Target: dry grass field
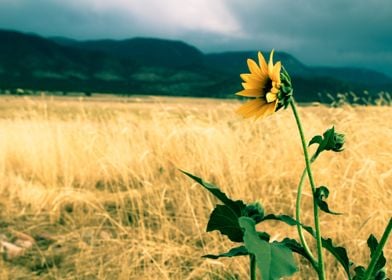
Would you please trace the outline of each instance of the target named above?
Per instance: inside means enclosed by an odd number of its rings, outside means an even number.
[[[224,252],[235,245],[216,232],[205,233],[208,216],[217,201],[207,192],[177,170],[181,168],[218,185],[234,199],[242,199],[247,202],[261,200],[268,214],[272,212],[293,215],[297,184],[304,165],[298,133],[290,110],[282,111],[264,120],[244,120],[234,113],[240,102],[223,100],[149,97],[127,99],[107,97],[85,99],[70,97],[4,97],[0,97],[0,240],[15,244],[23,233],[36,239],[33,246],[12,256],[5,249],[0,260],[0,279],[242,279],[248,279],[248,258],[209,260],[201,258],[203,254]],[[371,232],[379,239],[392,213],[392,107],[350,107],[330,108],[323,106],[299,107],[307,138],[323,132],[333,124],[337,131],[346,133],[346,150],[340,154],[324,153],[314,165],[315,184],[328,186],[330,190],[329,205],[331,209],[345,214],[341,216],[321,215],[322,236],[334,238],[335,243],[347,247],[350,258],[357,264],[368,264],[367,238]],[[274,239],[281,239],[287,234],[296,239],[296,230],[280,223],[260,224],[260,230],[268,230]],[[344,272],[327,253],[327,267],[328,279],[344,279]],[[312,216],[309,186],[306,186],[303,202],[303,221],[311,225]],[[293,279],[315,279],[315,275],[302,260],[300,270]],[[384,250],[387,260],[392,260],[392,240]],[[392,270],[389,261],[388,274]]]

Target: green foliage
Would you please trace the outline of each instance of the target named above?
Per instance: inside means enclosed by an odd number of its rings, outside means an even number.
[[[309,146],[313,144],[319,144],[318,148],[315,154],[316,158],[321,152],[326,151],[333,150],[331,151],[339,152],[343,151],[343,146],[345,141],[345,137],[343,134],[337,133],[335,132],[334,127],[333,127],[323,132],[323,136],[317,135],[312,138],[309,143]]]
[[[181,170],[186,175],[194,180],[210,192],[225,205],[217,205],[211,214],[207,227],[207,232],[217,230],[234,242],[243,242],[243,233],[241,227],[240,227],[237,219],[243,216],[252,218],[257,223],[261,221],[264,215],[264,210],[259,202],[252,203],[247,205],[241,200],[234,201],[231,199],[216,186],[192,174]]]
[[[386,264],[386,260],[384,256],[383,252],[382,252],[376,263],[373,274],[377,280],[381,276],[378,274],[382,274],[385,276],[383,269],[384,268]],[[377,240],[373,234],[371,234],[368,239],[367,242],[368,246],[370,250],[370,257],[373,258],[375,254],[378,245],[379,245]]]
[[[337,260],[342,266],[347,274],[349,275],[350,262],[347,253],[346,249],[343,247],[338,247],[333,244],[331,239],[322,238],[322,246],[326,249],[333,255],[334,255]],[[265,216],[263,220],[275,220],[283,222],[291,226],[299,225],[314,237],[316,237],[316,234],[312,227],[307,226],[300,224],[293,218],[287,215],[278,215],[270,214]],[[306,253],[304,257],[308,259],[310,258]],[[298,254],[302,252],[302,250],[298,250]]]
[[[292,251],[302,256],[308,260],[311,264],[311,259],[309,255],[300,243],[299,244],[296,240],[288,238],[284,238],[280,243],[288,248]]]
[[[254,255],[256,259],[256,263],[261,273],[263,280],[272,280],[279,279],[284,276],[289,276],[295,273],[297,270],[291,250],[284,245],[276,242],[270,243],[260,239],[255,227],[255,223],[253,219],[246,217],[242,217],[238,220],[240,225],[244,230],[244,242],[248,252]]]
[[[350,275],[350,271],[349,271],[351,263],[348,257],[346,249],[344,247],[340,247],[336,246],[332,243],[332,239],[328,238],[329,239],[322,239],[322,246],[330,252],[342,266],[344,269],[348,277],[348,279],[351,279]]]
[[[223,257],[232,257],[249,255],[249,253],[245,246],[241,246],[233,248],[232,249],[225,253],[220,254],[218,255],[208,254],[203,256],[203,257],[213,259],[217,259]]]
[[[234,242],[244,242],[246,246],[241,246],[233,248],[226,253],[216,255],[208,254],[203,257],[216,259],[222,257],[232,257],[253,254],[256,258],[256,263],[262,274],[264,279],[278,279],[283,276],[287,276],[292,274],[297,270],[293,259],[292,252],[295,251],[299,253],[304,252],[300,245],[292,240],[285,240],[282,242],[269,242],[270,234],[263,232],[256,232],[255,225],[264,219],[264,209],[260,203],[256,202],[246,205],[240,200],[234,201],[231,199],[216,186],[203,180],[195,175],[182,171],[185,174],[194,180],[210,192],[217,198],[225,204],[223,205],[217,205],[211,214],[207,227],[207,231],[217,230]]]
[[[246,206],[242,214],[242,216],[250,217],[251,218],[257,223],[261,222],[264,216],[264,210],[262,206],[259,202],[255,202],[247,205]]]
[[[281,89],[278,95],[279,102],[276,110],[279,110],[283,106],[285,110],[289,105],[292,97],[293,91],[291,78],[287,71],[286,71],[285,67],[282,66],[281,79]]]
[[[241,201],[234,201],[227,197],[227,195],[221,191],[218,187],[210,183],[206,182],[202,179],[194,175],[182,170],[179,170],[183,173],[194,180],[201,185],[206,189],[209,191],[217,198],[228,207],[239,217],[242,215],[242,211],[246,208],[246,205]]]
[[[329,191],[327,187],[323,186],[322,186],[318,188],[316,188],[315,195],[314,194],[315,198],[317,204],[321,210],[327,213],[335,215],[341,215],[341,213],[334,212],[330,210],[328,205],[326,201],[323,199],[327,199],[329,195]]]
[[[255,256],[257,266],[263,275],[263,279],[279,279],[280,277],[292,275],[296,270],[292,255],[293,252],[297,253],[312,263],[311,257],[301,244],[292,239],[286,238],[279,242],[269,242],[270,236],[268,233],[255,231],[255,224],[269,220],[274,220],[282,222],[290,226],[294,226],[299,225],[312,236],[316,239],[316,233],[313,228],[302,224],[290,216],[286,215],[265,214],[262,205],[258,202],[247,204],[240,200],[234,201],[230,198],[216,186],[210,183],[206,182],[200,178],[187,172],[181,171],[194,180],[210,192],[224,204],[216,206],[212,212],[207,227],[207,231],[217,230],[234,242],[244,242],[245,246],[241,246],[233,248],[227,252],[218,255],[208,254],[203,257],[215,259],[222,257],[234,257],[238,256],[251,255]],[[322,247],[329,251],[342,266],[347,275],[348,279],[358,280],[362,280],[366,271],[363,266],[357,266],[354,270],[355,274],[354,278],[351,277],[350,270],[352,263],[349,259],[345,248],[333,244],[332,239],[321,238]],[[315,194],[315,200],[320,209],[328,213],[335,214],[339,214],[329,210],[328,204],[323,199],[328,198],[329,192],[327,188],[323,186],[316,189]],[[381,280],[386,280],[385,275],[384,267],[386,263],[385,257],[381,255],[376,264],[373,274],[372,279]],[[377,247],[378,243],[372,234],[368,240],[368,245],[370,249],[372,258]],[[321,141],[315,140],[312,142],[323,143],[324,139],[330,139],[331,134],[326,133]],[[323,149],[328,148],[328,145],[324,145]]]
[[[207,232],[217,230],[221,232],[221,234],[226,235],[231,241],[236,242],[243,242],[243,233],[239,225],[238,220],[239,216],[229,207],[225,205],[217,205],[211,214],[207,227]]]
[[[386,259],[382,251],[381,254],[376,261],[374,268],[370,276],[372,280],[387,280],[386,272],[385,271]],[[370,252],[370,257],[371,259],[376,256],[375,255],[377,248],[379,244],[377,240],[373,234],[371,234],[368,239],[367,242]],[[358,266],[354,268],[355,275],[352,280],[361,280],[365,279],[366,273],[366,269],[362,266]]]

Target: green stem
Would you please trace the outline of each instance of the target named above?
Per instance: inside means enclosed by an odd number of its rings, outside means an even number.
[[[301,224],[301,220],[300,216],[301,210],[301,205],[302,189],[307,172],[306,173],[306,168],[305,168],[301,176],[300,181],[298,187],[296,202],[296,219],[298,223],[297,226],[297,231],[302,245],[307,254],[309,255],[310,261],[313,267],[317,270],[317,262],[312,253],[306,241]],[[314,155],[311,159],[311,164],[315,159]]]
[[[378,260],[382,253],[384,247],[387,241],[392,229],[392,218],[391,218],[385,230],[377,247],[375,252],[372,257],[369,265],[365,273],[363,280],[369,280],[371,277]]]
[[[294,98],[290,98],[290,105],[292,109],[298,128],[301,140],[306,166],[306,170],[312,190],[313,198],[313,205],[314,219],[316,234],[317,249],[318,257],[318,267],[317,271],[320,280],[325,280],[325,273],[323,257],[322,250],[322,244],[320,227],[319,218],[319,211],[318,206],[316,202],[315,193],[316,189],[311,169],[310,165],[310,161],[307,149],[307,146],[302,126],[299,115],[297,111],[295,103]]]
[[[250,255],[250,280],[256,280],[256,259],[254,254],[250,254],[249,257]]]

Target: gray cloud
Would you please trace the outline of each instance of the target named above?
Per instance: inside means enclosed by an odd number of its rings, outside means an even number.
[[[331,0],[327,1],[295,0],[278,0],[272,1],[244,0],[105,0],[0,0],[0,28],[7,28],[36,33],[46,36],[66,36],[79,39],[108,38],[127,38],[136,36],[159,37],[184,40],[207,52],[235,50],[273,49],[289,52],[308,65],[357,66],[379,70],[392,76],[392,25],[390,19],[392,12],[392,2],[388,0]]]

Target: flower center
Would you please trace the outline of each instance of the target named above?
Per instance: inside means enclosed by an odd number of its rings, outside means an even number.
[[[273,86],[272,85],[272,80],[269,78],[268,78],[264,85],[263,90],[265,94],[271,91],[271,90]]]

